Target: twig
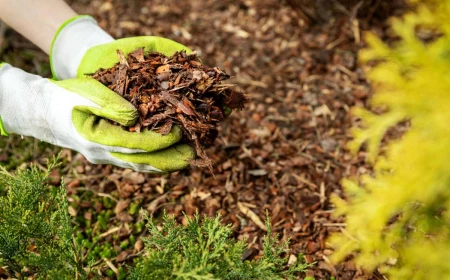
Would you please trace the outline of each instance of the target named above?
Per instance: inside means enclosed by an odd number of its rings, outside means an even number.
[[[113,262],[111,262],[105,258],[103,258],[103,259],[107,265],[112,269],[117,276],[119,275],[119,271],[118,270],[112,263]]]
[[[111,195],[110,194],[100,193],[96,193],[98,196],[103,197],[107,197],[116,202],[117,204],[118,200]]]
[[[342,233],[354,241],[359,243],[360,241],[351,235],[342,227],[340,229]],[[346,227],[346,224],[345,225]]]
[[[322,223],[323,226],[328,227],[344,227],[348,224],[344,223]]]
[[[376,11],[380,5],[382,1],[383,0],[377,0],[377,1],[371,8],[369,12],[367,17],[367,21],[370,22],[374,15]]]
[[[120,227],[117,227],[113,228],[104,233],[100,234],[99,237],[100,238],[102,238],[118,231],[122,228]]]
[[[318,187],[317,185],[308,180],[303,177],[296,174],[292,174],[297,180],[313,188],[313,189],[317,189]]]
[[[358,10],[360,9],[364,2],[363,0],[362,0],[358,2],[352,10],[351,13],[350,20],[352,24],[352,30],[354,35],[355,41],[355,43],[359,45],[361,41],[360,34],[359,22],[357,18]]]
[[[265,83],[258,81],[256,81],[248,79],[239,78],[235,80],[236,83],[242,85],[249,85],[257,87],[260,87],[266,89],[268,88],[268,85]]]
[[[333,3],[337,9],[347,15],[349,15],[351,12],[342,4],[337,0],[332,0]]]
[[[323,207],[323,205],[326,199],[325,192],[325,183],[323,182],[321,182],[320,187],[320,202]]]
[[[144,253],[145,251],[145,249],[142,249],[142,250],[134,254],[131,254],[127,256],[125,260],[130,260],[136,257],[138,257]]]
[[[302,1],[296,0],[287,0],[287,2],[294,10],[297,14],[299,18],[303,20],[306,25],[309,25],[316,22],[316,20],[314,16],[309,12],[306,10],[304,6],[300,3],[298,3]]]
[[[82,262],[84,262],[86,259],[88,255],[92,248],[94,248],[94,245],[98,243],[99,240],[100,242],[100,238],[102,238],[119,230],[120,230],[120,227],[116,227],[116,228],[111,229],[108,231],[104,233],[99,235],[99,239],[93,242],[91,246],[88,249],[82,258]],[[94,233],[94,230],[93,231]]]
[[[341,37],[328,44],[325,48],[327,50],[331,50],[333,49],[344,41],[344,39],[345,38]]]

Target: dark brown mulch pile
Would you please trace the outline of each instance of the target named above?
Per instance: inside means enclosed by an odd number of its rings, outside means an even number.
[[[328,279],[332,276],[342,279],[384,279],[378,273],[368,274],[357,269],[351,259],[334,267],[328,259],[333,250],[325,243],[328,234],[345,230],[345,220],[332,218],[333,206],[328,202],[331,194],[342,195],[340,179],[370,172],[370,167],[364,163],[365,153],[361,151],[355,158],[346,151],[345,146],[350,139],[349,128],[357,122],[351,117],[350,108],[356,105],[365,106],[371,91],[357,62],[357,52],[362,46],[362,31],[371,30],[386,38],[386,17],[403,12],[403,1],[362,1],[365,5],[339,5],[347,1],[320,1],[322,9],[330,5],[341,13],[330,14],[328,21],[308,27],[302,21],[304,10],[296,6],[302,1],[252,0],[206,0],[104,1],[70,0],[71,5],[79,12],[93,15],[106,30],[116,38],[140,35],[156,35],[173,39],[197,51],[206,65],[216,65],[234,77],[232,81],[239,85],[251,98],[247,110],[233,113],[221,126],[215,145],[206,151],[214,163],[215,178],[205,170],[193,168],[166,176],[150,176],[110,166],[91,165],[82,157],[66,151],[65,156],[73,162],[66,176],[69,193],[80,193],[91,190],[101,197],[119,197],[115,211],[109,222],[119,239],[106,235],[105,240],[114,244],[121,253],[113,262],[118,266],[141,250],[142,242],[132,250],[122,250],[117,244],[135,234],[133,225],[139,223],[141,217],[130,212],[131,205],[139,205],[158,215],[164,208],[184,223],[182,212],[192,215],[197,210],[208,215],[222,214],[226,223],[233,223],[237,239],[248,238],[254,255],[260,254],[261,237],[266,232],[262,222],[268,209],[275,230],[284,239],[291,238],[292,256],[303,252],[307,261],[317,261],[317,265],[307,274],[320,279]],[[83,211],[98,212],[106,207],[81,196],[77,203]]]
[[[221,83],[231,77],[217,67],[212,68],[204,66],[196,53],[188,54],[184,51],[177,52],[170,57],[156,52],[144,53],[144,47],[130,53],[126,59],[122,52],[118,50],[119,63],[108,69],[100,69],[94,73],[92,77],[126,99],[138,109],[139,119],[135,125],[126,129],[138,133],[143,129],[154,130],[166,136],[176,124],[183,132],[185,142],[192,143],[199,159],[190,161],[193,166],[208,167],[212,173],[212,162],[203,149],[214,143],[218,135],[218,124],[230,113],[225,110],[242,109],[248,100],[242,93],[232,89],[233,85]]]

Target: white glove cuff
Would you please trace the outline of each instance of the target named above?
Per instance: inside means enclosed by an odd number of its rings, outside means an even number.
[[[87,50],[92,47],[114,41],[114,39],[97,25],[97,23],[91,16],[77,16],[77,17],[70,19],[60,27],[59,31],[57,32],[53,41],[50,53],[50,61],[53,77],[59,80],[76,77],[78,68]]]

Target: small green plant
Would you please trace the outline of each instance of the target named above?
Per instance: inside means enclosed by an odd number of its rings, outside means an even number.
[[[6,190],[6,194],[0,197],[0,263],[8,268],[11,274],[19,278],[37,274],[44,279],[73,279],[75,275],[84,276],[85,272],[80,266],[78,261],[80,256],[73,241],[71,220],[67,210],[68,206],[64,187],[53,187],[46,184],[51,170],[57,165],[57,160],[53,159],[48,165],[48,169],[44,172],[34,165],[30,169],[19,170],[13,175],[0,166],[0,189]]]
[[[44,171],[35,166],[25,169],[19,169],[13,175],[0,167],[0,241],[0,266],[6,267],[10,275],[22,279],[33,277],[37,279],[97,279],[95,275],[88,275],[83,267],[97,259],[93,254],[84,261],[80,250],[83,246],[89,249],[94,244],[83,238],[81,232],[75,232],[68,209],[64,186],[55,187],[47,184],[51,170],[58,165],[57,159],[53,159]],[[118,270],[118,279],[285,279],[293,279],[298,272],[303,272],[312,265],[299,263],[287,266],[287,257],[282,257],[286,252],[288,241],[279,245],[277,236],[272,237],[270,221],[266,220],[268,232],[263,241],[264,256],[254,261],[243,261],[242,256],[247,246],[246,241],[236,241],[231,237],[232,229],[230,225],[223,225],[219,216],[214,219],[206,217],[201,220],[198,214],[188,221],[188,226],[181,226],[176,223],[174,218],[164,214],[161,232],[150,217],[145,216],[146,220],[137,224],[142,229],[146,223],[149,234],[145,241],[146,255],[137,259],[135,268],[130,268],[128,273],[122,266]],[[100,247],[96,245],[90,250],[104,259],[113,258],[113,252],[110,244],[105,244]],[[134,237],[128,241],[120,243],[123,248],[129,246],[129,242],[134,243]],[[114,276],[115,272],[108,269],[107,275]],[[109,219],[105,213],[105,220]]]
[[[193,218],[189,218],[186,226],[178,225],[174,218],[165,213],[163,217],[163,223],[161,231],[150,217],[146,217],[149,236],[143,240],[146,247],[146,255],[137,262],[136,266],[129,279],[139,280],[154,279],[280,279],[293,279],[297,272],[303,272],[311,265],[302,263],[297,263],[287,267],[287,258],[282,256],[288,245],[288,241],[277,246],[278,240],[277,236],[273,237],[269,219],[265,220],[268,231],[263,241],[264,255],[256,261],[242,261],[242,256],[247,246],[245,241],[236,241],[231,237],[232,229],[230,225],[222,225],[219,214],[215,219],[204,216],[201,222],[198,213]]]

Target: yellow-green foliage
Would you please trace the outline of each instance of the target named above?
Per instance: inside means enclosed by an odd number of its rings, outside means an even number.
[[[435,0],[431,1],[410,1],[417,5],[415,11],[392,21],[392,30],[401,38],[390,48],[374,35],[366,36],[370,47],[360,53],[362,62],[377,61],[378,65],[367,73],[375,92],[371,102],[372,106],[386,108],[385,113],[375,114],[359,107],[353,112],[363,120],[364,128],[353,130],[354,140],[349,147],[355,152],[366,142],[370,158],[375,164],[373,176],[364,176],[357,179],[361,186],[356,181],[344,180],[343,184],[348,198],[347,202],[337,197],[333,198],[338,215],[346,215],[347,226],[343,234],[332,236],[330,242],[338,249],[333,257],[336,262],[353,252],[358,252],[356,259],[357,264],[369,270],[379,267],[392,279],[450,279],[450,172],[450,0]],[[383,153],[379,154],[380,142],[387,130],[402,120],[410,120],[410,127],[401,139],[390,142]],[[417,32],[426,29],[440,35],[426,43],[418,38]]]

